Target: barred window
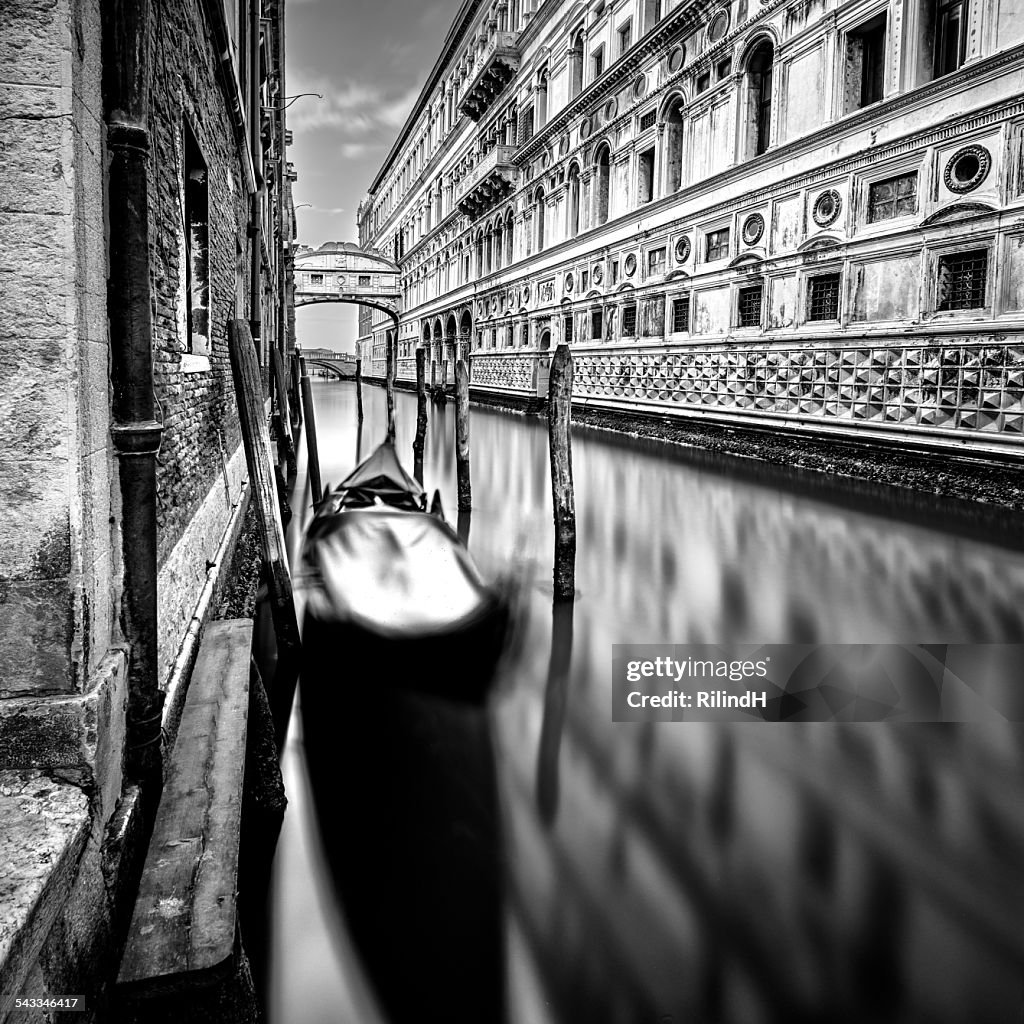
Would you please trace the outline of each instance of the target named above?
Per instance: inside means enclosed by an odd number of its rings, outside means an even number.
[[[592,311],[591,318],[591,338],[595,340],[600,340],[603,335],[603,311],[598,309]]]
[[[573,340],[573,319],[572,315],[568,315],[563,318],[563,335],[566,343],[571,343]]]
[[[729,253],[730,232],[728,228],[708,232],[705,239],[705,260],[709,262],[728,257]]]
[[[650,110],[642,115],[639,120],[639,129],[641,132],[653,127],[656,122],[656,110]]]
[[[737,306],[737,324],[741,327],[755,327],[761,325],[761,317],[763,286],[762,282],[739,288]]]
[[[371,275],[358,275],[358,287],[369,287],[371,284]]]
[[[315,287],[318,286],[323,286],[324,282],[324,274],[317,274],[313,273],[315,274],[311,274],[311,285]]]
[[[988,250],[981,249],[939,256],[938,265],[937,310],[951,310],[977,309],[985,306],[988,260]]]
[[[506,328],[506,341],[505,343],[506,347],[510,348],[514,346],[514,330],[513,325],[509,324]]]
[[[917,172],[907,174],[873,183],[869,187],[868,221],[872,223],[911,214],[916,211]]]
[[[839,301],[841,278],[840,273],[819,275],[808,279],[807,316],[807,321],[818,321],[837,320],[839,312]]]
[[[636,336],[637,308],[635,304],[623,306],[622,317],[622,336],[627,337]]]
[[[690,294],[675,298],[672,305],[672,311],[673,333],[689,332],[690,314]]]

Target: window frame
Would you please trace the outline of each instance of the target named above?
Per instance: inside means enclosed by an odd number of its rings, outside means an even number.
[[[717,263],[730,258],[732,251],[732,223],[726,223],[708,227],[701,230],[702,242],[701,246],[702,264]],[[711,256],[712,237],[723,234],[727,235],[723,253],[719,252],[715,256]]]
[[[801,273],[801,324],[813,324],[819,327],[825,325],[842,326],[844,313],[844,294],[845,278],[843,265],[839,262],[824,266],[816,266]],[[835,317],[811,317],[812,288],[813,282],[826,277],[834,277],[838,279],[838,285],[836,293],[836,304]]]
[[[918,213],[918,201],[920,193],[920,176],[918,172],[912,171],[881,179],[868,183],[865,212],[868,224],[877,224],[914,216]],[[896,185],[896,190],[892,198],[893,212],[886,216],[876,216],[872,195],[873,191],[881,186],[890,184]],[[898,184],[912,179],[914,184],[913,196],[914,202],[914,210],[900,212],[899,207],[901,198],[898,191]]]
[[[765,278],[759,274],[737,282],[735,288],[735,294],[733,300],[733,328],[739,330],[763,330],[765,321],[765,299],[766,295]],[[743,294],[754,290],[756,288],[759,294],[757,318],[755,322],[745,324],[742,319],[741,304]]]
[[[636,339],[638,337],[637,333],[638,321],[638,304],[635,297],[629,302],[624,302],[622,305],[620,321],[620,338]],[[632,312],[632,331],[627,334],[626,327],[627,312]]]
[[[669,296],[670,302],[670,314],[672,329],[669,333],[670,335],[691,334],[693,305],[692,300],[692,290],[683,292],[677,292]],[[677,329],[677,314],[676,310],[677,304],[686,302],[685,328]]]
[[[994,315],[997,284],[996,236],[991,233],[981,236],[962,237],[941,244],[928,246],[926,269],[928,288],[927,296],[929,317],[940,319],[975,318],[989,318]],[[976,251],[985,253],[986,261],[984,293],[984,303],[980,306],[951,309],[939,309],[940,270],[942,259]]]
[[[632,47],[633,43],[632,33],[633,27],[633,19],[631,15],[618,27],[616,36],[618,43],[618,56],[621,57]]]
[[[875,6],[872,10],[859,12],[855,20],[851,19],[850,24],[840,30],[838,37],[838,62],[842,69],[842,75],[837,77],[837,83],[840,93],[838,105],[841,117],[866,108],[884,100],[888,92],[888,59],[892,38],[892,29],[888,4]],[[858,36],[863,37],[868,26],[880,20],[884,22],[884,41],[882,46],[880,95],[875,99],[863,102],[864,76],[864,66],[862,61],[858,77],[858,102],[852,106],[847,106],[846,95],[849,85],[848,75],[849,71],[848,56],[851,39]]]
[[[195,126],[187,118],[182,120],[181,143],[181,170],[182,280],[185,316],[184,329],[185,355],[194,361],[195,368],[208,368],[208,360],[212,354],[213,292],[210,176],[210,166]],[[192,212],[201,212],[201,218],[193,223]],[[205,306],[195,304],[196,296],[205,299]],[[203,181],[193,178],[193,171],[198,171]],[[192,253],[196,242],[200,245],[200,253]],[[202,276],[197,281],[196,272],[201,270]],[[205,319],[205,333],[201,329]]]
[[[851,192],[851,202],[856,201],[857,210],[852,228],[855,234],[879,233],[893,230],[893,225],[902,226],[911,223],[922,216],[926,197],[927,183],[922,153],[916,153],[900,161],[877,167],[860,176]],[[870,220],[870,198],[872,186],[915,173],[917,177],[915,212],[900,214],[892,218],[877,220]]]
[[[654,278],[663,278],[668,272],[668,243],[666,241],[647,247],[644,252],[644,280]],[[660,271],[652,268],[652,257],[659,252],[662,254]]]

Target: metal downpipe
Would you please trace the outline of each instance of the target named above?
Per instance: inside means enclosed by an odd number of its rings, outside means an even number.
[[[163,695],[159,687],[157,641],[157,458],[163,427],[156,419],[153,370],[148,188],[149,135],[148,117],[150,0],[103,0],[103,84],[108,153],[107,208],[109,228],[109,273],[107,302],[110,338],[112,399],[111,434],[118,461],[122,508],[123,590],[120,615],[121,627],[129,648],[126,774],[146,790],[159,790],[162,780],[161,728]]]

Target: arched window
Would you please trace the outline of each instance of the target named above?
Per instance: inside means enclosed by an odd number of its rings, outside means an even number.
[[[548,114],[548,73],[546,68],[539,73],[537,82],[536,93],[536,106],[535,123],[538,130],[544,127],[546,123]]]
[[[683,102],[680,97],[671,101],[665,116],[665,150],[663,162],[665,169],[665,193],[669,194],[678,190],[682,185],[683,135]]]
[[[476,242],[476,264],[478,276],[484,276],[484,257],[483,255],[484,241],[483,231],[477,233]]]
[[[596,158],[595,179],[595,224],[600,225],[605,224],[609,216],[610,164],[610,148],[605,144],[599,150]]]
[[[545,240],[545,197],[543,188],[538,188],[535,197],[535,212],[536,230],[537,248],[538,252],[544,248]]]
[[[494,226],[494,266],[495,270],[500,270],[502,266],[503,248],[503,225],[500,217]]]
[[[745,80],[747,94],[746,115],[746,156],[751,157],[764,153],[770,144],[770,129],[772,94],[772,69],[774,58],[774,49],[770,40],[765,39],[754,48],[746,61]]]
[[[569,100],[574,98],[582,91],[583,77],[584,45],[584,36],[581,28],[573,36],[570,44],[569,57]]]
[[[567,232],[569,237],[575,237],[580,229],[580,199],[581,193],[579,167],[574,163],[570,168],[568,176],[568,217]]]
[[[507,265],[511,265],[514,261],[514,223],[512,211],[510,209],[505,218],[505,261]]]

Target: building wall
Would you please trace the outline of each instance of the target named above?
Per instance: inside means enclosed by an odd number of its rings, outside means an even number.
[[[0,331],[4,379],[0,420],[0,468],[7,497],[0,536],[0,658],[0,697],[82,692],[107,647],[110,628],[110,456],[106,391],[107,348],[105,315],[106,269],[102,191],[102,108],[98,68],[89,64],[70,33],[71,5],[34,2],[0,8],[5,85],[4,174],[0,189],[0,211],[6,242],[1,260],[6,312]],[[73,11],[84,47],[98,46],[98,4],[85,3]]]
[[[405,317],[399,336],[399,377],[412,377],[414,343],[428,337],[436,375],[454,358],[454,341],[471,343],[474,388],[519,396],[543,394],[546,380],[543,349],[570,335],[577,364],[575,398],[604,406],[817,431],[826,430],[1015,450],[1024,431],[1024,396],[1021,392],[1024,252],[1013,215],[1024,199],[1021,168],[1024,109],[1019,94],[1024,28],[1013,0],[977,0],[964,8],[962,34],[947,67],[933,62],[930,0],[810,0],[800,3],[651,4],[632,1],[586,5],[548,0],[534,10],[467,2],[410,119],[360,209],[361,240],[399,259],[403,272]],[[449,113],[474,102],[475,83],[492,72],[504,47],[509,70],[478,120]],[[360,342],[376,375],[385,325],[377,317]],[[459,338],[457,326],[467,309],[473,318],[470,338]]]
[[[0,4],[0,61],[3,65],[4,140],[0,152],[0,218],[6,243],[0,262],[4,316],[0,320],[0,523],[0,933],[0,1022],[9,1019],[14,995],[87,993],[87,1020],[107,1019],[103,991],[115,968],[114,920],[132,906],[124,866],[139,849],[137,790],[123,778],[130,645],[121,632],[122,567],[121,492],[111,438],[110,346],[108,336],[108,252],[106,127],[101,84],[104,54],[101,0],[31,0]],[[216,578],[218,548],[240,519],[245,471],[227,344],[227,321],[237,316],[254,321],[262,365],[289,317],[277,289],[288,280],[283,254],[295,229],[287,189],[284,124],[276,116],[235,125],[235,82],[246,106],[246,55],[236,46],[224,66],[211,19],[223,8],[236,43],[247,5],[204,0],[151,0],[149,29],[150,99],[149,222],[155,388],[164,431],[158,462],[159,682],[166,687],[205,588]],[[268,109],[282,102],[282,5],[266,6],[265,79],[247,99]],[[256,310],[250,296],[250,201],[259,172],[265,185],[258,207],[263,252]],[[188,178],[206,195],[208,250],[183,217]],[[186,287],[188,246],[208,268],[209,302]],[[193,134],[206,174],[187,156],[187,133]]]

